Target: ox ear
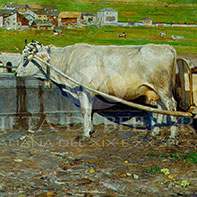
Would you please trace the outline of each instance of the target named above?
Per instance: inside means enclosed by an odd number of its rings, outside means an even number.
[[[25,39],[25,44],[27,47],[27,39]]]

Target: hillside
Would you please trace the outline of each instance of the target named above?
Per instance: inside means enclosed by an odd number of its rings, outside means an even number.
[[[84,42],[92,44],[115,44],[119,45],[134,44],[148,44],[146,43],[168,44],[173,45],[179,54],[192,54],[195,56],[197,53],[197,28],[178,28],[172,27],[168,28],[136,27],[129,28],[117,27],[104,27],[100,28],[96,27],[85,27],[83,28],[70,30],[68,29],[63,29],[63,35],[59,36],[54,36],[52,31],[43,31],[39,30],[33,31],[7,31],[0,28],[0,52],[4,51],[15,52],[21,52],[24,46],[24,41],[25,37],[30,42],[32,39],[37,40],[44,44],[53,44],[57,46],[63,46],[80,42]],[[153,22],[182,23],[193,23],[197,22],[197,4],[194,3],[194,0],[159,0],[117,0],[119,1],[111,0],[106,1],[94,0],[69,0],[65,1],[59,0],[15,0],[14,3],[31,4],[54,5],[58,7],[59,11],[77,11],[92,12],[96,13],[100,9],[108,7],[116,9],[118,11],[119,21],[138,21],[142,18],[147,17],[151,18]],[[116,36],[122,32],[126,32],[128,38],[124,39],[120,39]],[[173,41],[170,39],[171,35],[178,36],[183,36],[184,40],[175,40]],[[0,0],[0,5],[1,7],[6,3],[11,2],[7,0]],[[163,38],[159,37],[160,32],[166,32],[167,36]]]

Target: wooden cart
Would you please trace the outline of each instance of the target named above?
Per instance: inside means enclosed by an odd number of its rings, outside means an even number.
[[[197,120],[197,67],[194,66],[191,61],[187,60],[183,58],[178,58],[177,60],[176,79],[175,98],[178,103],[178,108],[182,109],[181,110],[189,112],[193,114],[195,120],[196,118]]]

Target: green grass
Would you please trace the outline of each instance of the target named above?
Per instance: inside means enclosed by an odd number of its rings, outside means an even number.
[[[17,52],[21,52],[24,47],[24,40],[26,39],[29,41],[33,40],[37,40],[45,45],[52,44],[60,47],[69,45],[77,43],[86,43],[100,45],[98,44],[107,45],[111,44],[116,45],[141,45],[150,43],[161,44],[169,44],[175,47],[178,53],[186,53],[197,54],[197,28],[168,28],[138,27],[131,27],[127,28],[119,27],[100,27],[94,26],[92,27],[87,27],[76,29],[63,29],[63,36],[54,36],[52,31],[35,30],[23,31],[12,31],[0,30],[0,47],[1,51]],[[170,38],[171,35],[180,36],[184,36],[184,40],[176,41],[172,41]],[[118,34],[124,31],[127,35],[127,38],[118,38]],[[161,38],[159,35],[160,32],[166,32],[167,34],[166,38]]]
[[[185,154],[175,153],[167,154],[163,155],[163,154],[161,155],[151,152],[147,154],[147,156],[156,158],[163,159],[165,158],[166,159],[172,158],[180,160],[186,160],[187,162],[191,162],[195,164],[197,164],[197,153],[193,153]]]
[[[150,173],[156,174],[157,173],[161,173],[161,168],[159,166],[155,166],[148,169],[145,169],[145,172]]]
[[[28,39],[29,42],[33,39],[39,41],[45,45],[49,44],[53,44],[56,46],[64,46],[83,42],[93,44],[104,44],[129,45],[127,44],[135,45],[151,43],[160,44],[169,44],[175,47],[178,53],[188,53],[197,54],[197,28],[162,28],[140,27],[132,27],[128,28],[116,27],[105,27],[99,28],[95,26],[84,28],[71,30],[63,29],[63,35],[57,37],[53,35],[52,31],[8,31],[0,29],[0,47],[1,51],[17,52],[21,52],[24,46],[24,39]],[[14,3],[18,3],[29,4],[27,3],[37,4],[56,5],[60,11],[83,11],[96,13],[99,10],[106,7],[110,7],[116,9],[119,13],[119,21],[139,21],[140,18],[149,17],[155,22],[170,22],[193,23],[197,21],[197,5],[194,0],[148,0],[126,0],[121,2],[113,0],[104,1],[98,0],[69,0],[65,1],[57,0],[15,0]],[[176,41],[169,40],[171,35],[180,36],[184,36],[184,40]],[[127,39],[120,39],[116,36],[123,31],[127,34]],[[2,7],[6,3],[11,2],[8,0],[0,0],[0,6]],[[167,32],[167,37],[163,38],[159,36],[160,32]]]

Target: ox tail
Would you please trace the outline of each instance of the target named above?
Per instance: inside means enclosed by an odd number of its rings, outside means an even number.
[[[176,60],[176,55],[174,58],[173,72],[173,77],[172,86],[173,84],[172,91],[174,97],[176,93],[176,69],[177,65]]]
[[[173,58],[173,62],[172,77],[172,92],[174,98],[176,94],[176,75],[177,61],[176,62],[177,58],[177,55],[176,50],[172,47],[171,46],[171,52],[172,50],[174,57]]]

